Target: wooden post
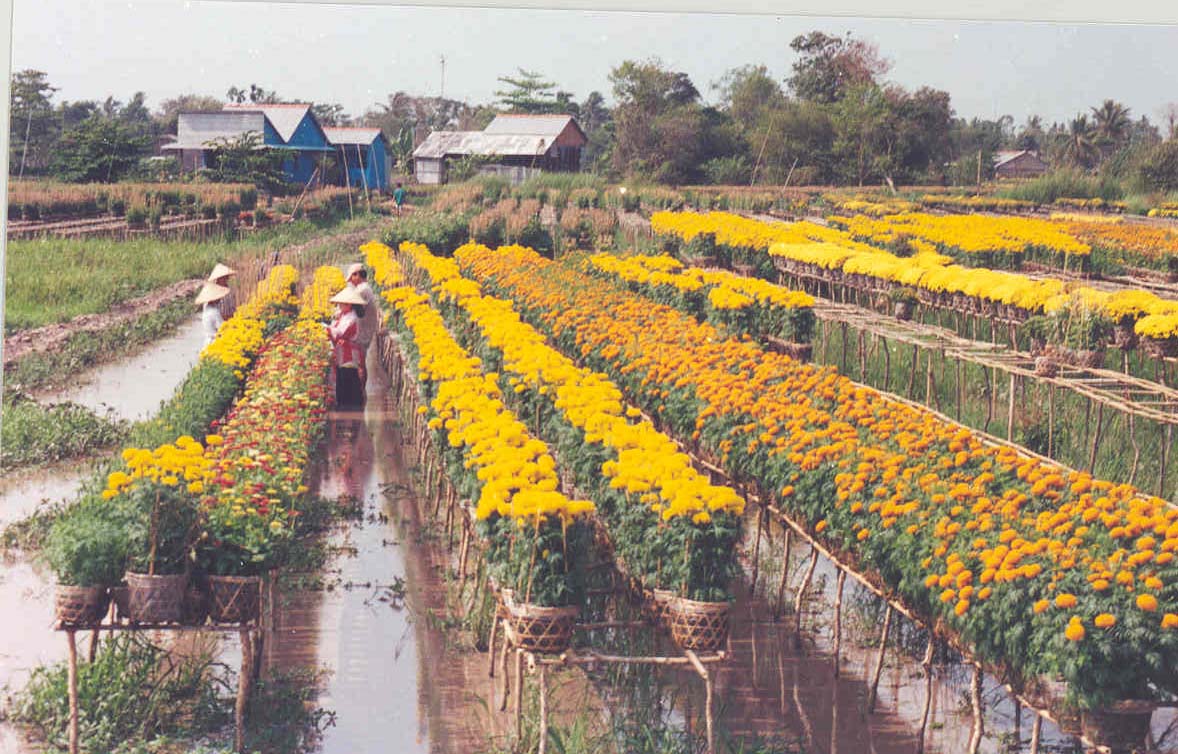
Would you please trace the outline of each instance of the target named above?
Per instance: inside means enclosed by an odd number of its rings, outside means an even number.
[[[759,553],[763,524],[766,512],[764,506],[759,506],[754,545],[752,556],[752,571],[750,579],[750,594],[755,594],[759,573]]]
[[[926,674],[926,699],[917,736],[917,754],[923,754],[925,747],[925,735],[929,719],[933,697],[933,680],[932,665],[935,643],[935,636],[930,631],[926,652],[921,664]]]
[[[885,603],[885,614],[877,658],[870,685],[866,711],[870,713],[874,711],[878,698],[878,687],[884,665],[886,648],[893,615],[893,610],[890,603]]]
[[[709,754],[714,754],[715,750],[714,735],[713,701],[714,691],[714,679],[693,650],[685,650],[685,654],[705,683],[705,700],[706,750]]]
[[[801,584],[798,589],[795,601],[795,646],[801,647],[802,604],[816,565],[819,555],[817,548],[812,548],[812,555],[808,567]]]
[[[100,630],[97,628],[93,628],[91,634],[91,640],[88,649],[88,662],[92,663],[95,661],[97,649],[99,642],[99,638]]]
[[[547,749],[548,727],[547,689],[546,684],[546,665],[540,664],[538,670],[539,692],[540,720],[539,742],[538,749],[539,754],[546,754]]]
[[[1048,435],[1047,456],[1053,459],[1055,413],[1056,393],[1056,386],[1052,383],[1049,387],[1048,422]]]
[[[1013,721],[1015,742],[1021,749],[1021,735],[1022,707],[1021,703],[1016,697],[1013,701],[1014,708]]]
[[[975,663],[971,680],[971,693],[972,725],[968,748],[969,754],[977,754],[984,734],[984,719],[982,707],[982,667]]]
[[[493,678],[495,671],[495,643],[499,620],[497,613],[497,607],[495,607],[496,615],[493,619],[489,638],[488,649],[488,676]]]
[[[1012,371],[1009,381],[1009,389],[1008,412],[1007,440],[1013,442],[1014,420],[1015,395],[1016,389],[1016,376]]]
[[[510,677],[508,660],[510,648],[510,642],[504,625],[504,634],[503,647],[501,655],[501,672],[503,676],[503,696],[499,711],[507,711],[511,688],[510,683]]]
[[[838,678],[840,674],[841,628],[841,614],[844,588],[846,577],[846,571],[839,567],[837,582],[834,610],[833,635],[834,677]]]
[[[889,390],[890,380],[890,347],[886,339],[881,336],[882,343],[885,360],[885,372],[883,385],[883,389],[885,392]]]
[[[963,363],[961,359],[956,359],[956,391],[957,395],[956,408],[956,420],[961,423],[962,407],[964,400],[963,371]]]
[[[235,751],[239,754],[245,754],[245,743],[244,739],[246,708],[251,683],[253,663],[252,658],[252,641],[249,630],[241,630],[239,634],[242,655],[235,706],[234,724],[235,728]]]
[[[1033,721],[1030,745],[1030,754],[1039,754],[1041,737],[1042,717],[1036,713]]]
[[[523,650],[518,647],[515,651],[515,675],[516,683],[514,691],[515,733],[517,743],[522,737],[522,714],[524,674],[523,655]]]
[[[69,754],[79,754],[79,723],[76,638],[74,629],[67,629],[68,660],[67,675],[69,706]]]
[[[787,584],[790,563],[792,532],[791,528],[785,526],[785,532],[784,549],[782,557],[782,561],[781,574],[778,586],[775,612],[778,617],[782,614],[784,607],[784,595]]]
[[[1172,442],[1172,436],[1173,424],[1167,424],[1165,430],[1165,441],[1162,445],[1160,455],[1160,466],[1158,480],[1158,497],[1165,497],[1164,490],[1168,452],[1169,447]]]
[[[1098,403],[1096,428],[1093,434],[1087,471],[1091,474],[1094,470],[1097,452],[1099,445],[1103,424],[1104,402]]]

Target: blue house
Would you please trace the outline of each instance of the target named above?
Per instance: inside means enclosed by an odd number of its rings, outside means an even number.
[[[391,157],[386,140],[379,128],[327,127],[324,129],[329,143],[335,147],[337,163],[341,172],[341,184],[345,175],[347,185],[377,191],[387,191],[391,169]]]
[[[182,170],[194,171],[208,166],[208,157],[218,140],[234,140],[249,132],[261,133],[264,148],[284,151],[283,169],[288,182],[302,184],[322,182],[322,159],[336,151],[306,103],[280,104],[230,103],[220,111],[179,113],[177,141],[163,146],[161,150],[179,153]]]

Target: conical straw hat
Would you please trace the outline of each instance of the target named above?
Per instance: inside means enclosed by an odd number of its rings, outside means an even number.
[[[206,282],[203,286],[195,300],[196,305],[201,305],[220,300],[230,293],[230,289],[224,286],[209,282]]]
[[[218,262],[207,279],[210,281],[215,281],[222,277],[230,275],[235,275],[236,271],[226,265]]]
[[[350,278],[352,274],[363,272],[364,268],[363,264],[357,262],[350,265],[347,270],[346,277]]]
[[[344,303],[364,306],[366,302],[362,295],[352,287],[346,287],[333,296],[329,301],[332,303],[340,304]]]

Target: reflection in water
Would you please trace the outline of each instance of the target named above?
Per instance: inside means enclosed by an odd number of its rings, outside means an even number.
[[[64,389],[36,396],[41,403],[72,401],[101,414],[109,410],[117,418],[135,421],[154,415],[158,411],[160,402],[170,397],[175,389],[196,364],[203,341],[203,332],[199,317],[195,316],[180,325],[176,333],[155,343],[148,349],[131,357],[111,364],[103,365],[81,375],[77,382]]]

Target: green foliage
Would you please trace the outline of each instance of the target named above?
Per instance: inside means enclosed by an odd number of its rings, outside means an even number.
[[[51,164],[52,173],[59,179],[70,182],[109,182],[116,181],[130,174],[138,165],[139,160],[150,147],[150,139],[134,126],[119,119],[96,115],[91,116],[63,134],[55,149]]]
[[[217,698],[219,684],[213,673],[214,659],[212,652],[173,653],[149,641],[144,634],[122,633],[103,642],[94,662],[78,663],[78,696],[80,749],[91,752],[120,752],[126,742],[151,739],[186,732],[197,735],[211,731],[232,718],[226,703]],[[26,686],[14,696],[10,714],[13,721],[30,725],[49,746],[63,750],[68,746],[69,714],[66,661],[34,668]]]
[[[459,246],[466,242],[468,235],[468,221],[465,216],[423,211],[402,217],[384,234],[384,243],[397,249],[402,241],[412,241],[424,244],[436,253],[449,256]]]
[[[995,195],[1000,197],[1044,204],[1050,204],[1060,197],[1077,198],[1100,198],[1106,201],[1120,200],[1124,193],[1123,188],[1119,182],[1107,176],[1096,176],[1072,169],[1061,169],[998,191]]]
[[[214,359],[202,359],[192,370],[170,400],[164,404],[156,417],[139,423],[131,429],[129,443],[134,447],[156,447],[161,444],[171,442],[181,435],[200,437],[206,433],[210,424],[226,412],[236,395],[241,381],[235,376],[233,367]]]
[[[286,179],[282,166],[284,159],[282,151],[262,148],[263,136],[256,132],[248,132],[233,139],[223,137],[213,142],[213,148],[208,159],[210,178],[218,182],[239,183],[250,183],[272,192],[284,190]]]
[[[1142,180],[1150,189],[1160,191],[1178,191],[1178,139],[1170,139],[1156,147],[1143,162],[1140,169],[1140,175]]]
[[[133,520],[127,508],[97,499],[87,499],[71,508],[53,522],[44,545],[44,557],[56,575],[59,584],[74,586],[114,586],[122,581],[126,566],[128,551],[127,531]]]
[[[3,421],[0,425],[0,467],[7,471],[19,466],[54,461],[89,454],[115,444],[125,437],[127,427],[123,422],[99,416],[86,407],[68,402],[44,407],[22,395],[7,392],[3,404]]]
[[[180,488],[141,479],[130,493],[124,493],[133,516],[126,532],[129,570],[139,573],[153,573],[157,575],[182,573],[190,567],[192,546],[195,540],[197,525],[197,511],[190,496]]]

